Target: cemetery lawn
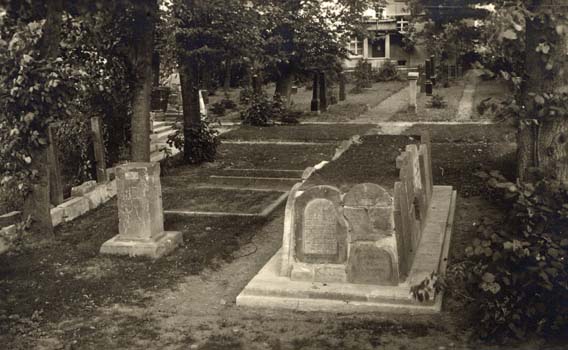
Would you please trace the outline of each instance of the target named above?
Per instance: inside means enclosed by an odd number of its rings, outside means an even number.
[[[244,126],[221,135],[220,137],[222,141],[267,141],[322,142],[333,142],[348,139],[353,135],[359,135],[364,134],[375,127],[375,125],[369,124],[321,125],[311,124],[300,124],[296,125],[290,125],[267,127],[262,127]]]
[[[347,100],[334,105],[330,105],[327,112],[322,113],[318,115],[311,115],[310,112],[312,93],[311,84],[308,89],[299,85],[296,93],[292,95],[292,105],[291,109],[302,113],[301,122],[311,121],[343,122],[353,120],[370,108],[374,107],[384,100],[408,85],[407,81],[390,81],[384,82],[374,83],[372,87],[359,94],[355,94],[349,93],[354,86],[353,84],[347,84],[346,89],[348,97]],[[240,114],[237,110],[243,106],[238,106],[237,109],[227,110],[224,115],[218,116],[210,112],[210,116],[220,121],[225,121],[240,122]],[[223,92],[218,92],[213,96],[209,96],[209,107],[225,98]],[[229,98],[233,101],[238,104],[240,91],[239,89],[231,89],[229,92]],[[268,96],[274,95],[274,84],[269,84],[265,86],[265,91]],[[338,97],[338,85],[335,85],[332,89],[336,97]]]
[[[282,196],[282,192],[255,191],[211,188],[197,188],[189,189],[169,187],[163,189],[163,206],[165,210],[176,209],[181,209],[190,211],[235,213],[258,214],[266,207]]]
[[[12,254],[0,256],[0,344],[7,349],[199,349],[273,350],[462,349],[527,349],[545,348],[545,342],[539,339],[506,346],[480,344],[472,335],[473,324],[469,320],[473,304],[464,294],[462,282],[455,280],[445,294],[443,312],[437,315],[336,314],[239,308],[234,299],[248,282],[281,246],[284,208],[280,208],[269,219],[192,217],[188,218],[167,216],[165,229],[183,231],[184,244],[171,254],[156,261],[98,255],[102,243],[116,234],[118,221],[115,199],[75,221],[58,227],[54,239],[27,238]],[[452,185],[459,191],[450,252],[449,270],[459,269],[465,249],[475,237],[476,226],[484,217],[499,217],[505,213],[482,196],[483,183],[474,174],[476,169],[515,169],[509,141],[483,126],[464,125],[455,127],[422,125],[411,129],[406,133],[417,134],[424,128],[432,129],[434,181],[436,185]],[[417,136],[364,136],[338,160],[328,164],[309,181],[330,183],[343,187],[362,181],[387,182],[397,178],[393,159],[406,143],[418,142]],[[172,170],[164,179],[164,188],[176,176],[198,177],[196,173],[211,174],[222,164],[237,163],[238,158],[228,158],[225,153],[219,164],[208,167],[184,167]],[[302,163],[304,155],[292,146],[287,151]],[[242,157],[258,150],[244,147],[234,156]],[[263,164],[251,154],[254,164]],[[494,127],[505,133],[506,127]],[[284,148],[276,153],[286,155]]]

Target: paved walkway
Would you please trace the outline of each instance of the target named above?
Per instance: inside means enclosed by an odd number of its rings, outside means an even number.
[[[408,104],[409,96],[409,89],[410,88],[406,87],[394,94],[389,97],[376,106],[360,116],[357,120],[358,123],[375,123],[389,120],[396,112],[403,108]]]
[[[473,107],[474,97],[475,93],[479,79],[478,73],[476,70],[472,70],[467,73],[465,77],[466,83],[462,97],[459,103],[456,121],[466,121],[471,120],[472,115],[474,106]]]

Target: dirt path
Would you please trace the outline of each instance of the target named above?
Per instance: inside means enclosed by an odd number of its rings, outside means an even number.
[[[408,104],[409,89],[410,88],[406,87],[398,92],[392,95],[370,110],[362,115],[357,119],[358,122],[362,122],[375,123],[389,120],[395,113],[403,108]]]

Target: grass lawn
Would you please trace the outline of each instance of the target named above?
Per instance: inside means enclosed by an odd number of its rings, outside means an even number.
[[[253,168],[270,169],[279,169],[302,170],[309,166],[313,166],[324,160],[328,160],[333,156],[335,149],[334,145],[317,145],[313,146],[297,145],[282,145],[268,144],[256,145],[242,144],[224,145],[222,144],[219,149],[218,161],[226,167],[240,168],[247,169]]]
[[[183,231],[184,244],[171,254],[156,261],[98,255],[102,243],[118,233],[117,200],[113,200],[81,218],[58,227],[54,238],[27,237],[12,254],[0,256],[0,344],[7,349],[158,349],[312,350],[381,349],[391,350],[436,349],[564,349],[566,342],[548,344],[546,339],[526,340],[510,345],[484,344],[472,335],[476,302],[465,296],[462,280],[452,279],[444,297],[443,312],[437,315],[347,314],[242,308],[235,305],[235,298],[249,281],[281,246],[285,211],[281,208],[267,220],[244,218],[168,217],[165,223],[166,229]],[[454,186],[459,192],[450,250],[449,273],[458,272],[465,257],[465,248],[475,239],[477,227],[483,218],[500,218],[505,212],[481,196],[483,184],[473,173],[480,168],[511,170],[516,165],[508,141],[483,126],[460,125],[450,130],[432,128],[434,184]],[[394,159],[407,143],[416,142],[417,137],[376,135],[363,137],[361,144],[352,146],[341,158],[325,167],[310,180],[310,184],[329,183],[344,189],[355,183],[366,181],[375,182],[386,186],[397,179]],[[171,188],[182,188],[186,179],[205,177],[228,165],[280,166],[302,169],[307,163],[320,158],[318,152],[330,157],[333,148],[307,147],[243,147],[232,145],[233,150],[223,149],[221,160],[214,165],[177,167],[161,179],[166,193]],[[196,192],[179,192],[180,202],[196,193],[204,199],[208,197],[228,201],[221,192]],[[410,131],[420,133],[423,124]]]
[[[327,112],[316,115],[310,114],[310,109],[312,94],[312,90],[300,86],[295,94],[292,95],[292,110],[299,111],[306,113],[300,120],[301,122],[314,121],[343,122],[353,120],[370,108],[372,108],[393,94],[399,91],[407,85],[407,81],[393,81],[389,82],[382,82],[373,84],[372,88],[366,89],[360,94],[353,94],[347,93],[347,99],[337,104],[330,106]],[[210,116],[221,121],[225,121],[240,122],[240,115],[237,110],[229,111],[223,116],[217,117],[210,112]],[[223,92],[219,91],[214,96],[210,96],[210,101],[209,108],[214,103],[219,101],[224,98]],[[232,89],[229,93],[230,98],[238,104],[239,89]],[[274,84],[268,84],[264,88],[268,96],[272,96],[274,92]],[[346,89],[348,92],[353,88],[353,84],[347,84]],[[334,87],[335,94],[338,95],[338,85]]]
[[[501,123],[493,125],[470,125],[466,126],[460,125],[438,125],[416,124],[403,132],[409,135],[414,135],[419,134],[421,130],[429,130],[433,141],[436,142],[464,142],[475,143],[479,142],[494,143],[511,143],[516,141],[516,130],[513,125],[505,123]]]
[[[331,142],[340,141],[348,139],[354,135],[362,135],[374,128],[374,125],[326,125],[301,124],[297,125],[286,125],[270,127],[262,127],[242,126],[235,130],[230,131],[220,136],[221,140],[233,140],[250,141],[261,140],[284,141],[315,142]]]
[[[272,203],[282,195],[282,192],[253,191],[247,190],[207,189],[201,188],[187,189],[176,187],[163,187],[163,206],[165,210],[176,209],[180,209],[193,211],[216,212],[246,213],[251,214],[259,214],[266,207]]]
[[[460,100],[463,94],[463,90],[465,86],[465,82],[462,80],[456,80],[458,81],[453,81],[449,87],[445,88],[438,84],[434,89],[433,94],[441,95],[447,104],[445,108],[433,108],[429,107],[429,103],[432,98],[424,93],[418,93],[417,98],[417,109],[416,114],[410,112],[405,108],[397,112],[390,120],[395,121],[444,121],[455,120],[457,113]]]

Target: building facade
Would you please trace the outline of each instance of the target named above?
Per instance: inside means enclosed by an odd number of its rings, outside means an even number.
[[[425,55],[422,51],[420,47],[416,47],[412,52],[407,52],[403,49],[402,38],[408,29],[411,13],[406,0],[388,0],[386,5],[373,10],[368,10],[363,17],[368,33],[367,37],[363,38],[352,37],[348,47],[349,52],[349,56],[344,63],[345,70],[353,70],[359,61],[364,60],[371,64],[373,68],[379,68],[386,61],[390,61],[401,67],[411,67],[417,65],[421,59],[423,60]]]

